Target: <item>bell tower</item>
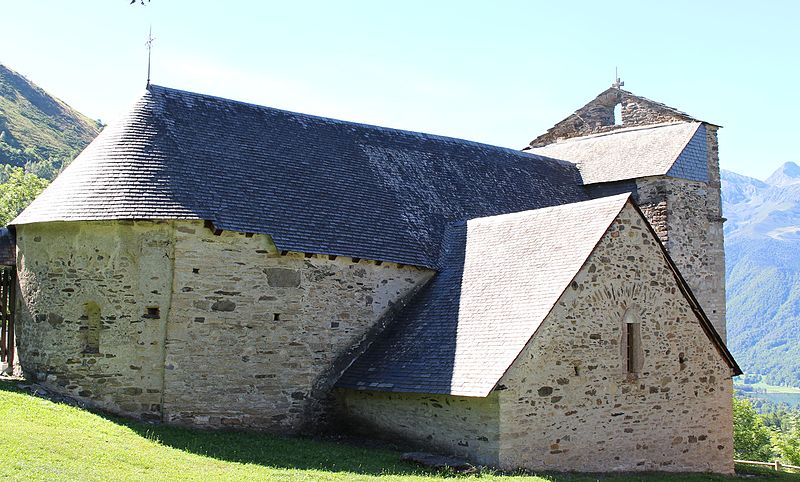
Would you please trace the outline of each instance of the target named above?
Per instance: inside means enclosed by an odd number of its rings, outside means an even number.
[[[611,87],[533,140],[524,151],[575,163],[581,173],[583,184],[591,196],[598,197],[625,192],[631,192],[723,340],[726,336],[725,311],[725,276],[718,141],[717,137],[718,125],[696,119],[681,111],[621,89],[624,84],[618,77]]]

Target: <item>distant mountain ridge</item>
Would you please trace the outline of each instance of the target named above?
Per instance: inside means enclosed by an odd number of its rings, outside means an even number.
[[[51,179],[96,137],[100,129],[98,122],[93,121],[43,90],[18,73],[0,64],[0,164],[23,167],[41,177]]]
[[[724,226],[725,233],[728,345],[745,371],[763,375],[768,382],[777,385],[800,386],[800,166],[788,161],[764,181],[722,170],[723,215],[728,219]]]

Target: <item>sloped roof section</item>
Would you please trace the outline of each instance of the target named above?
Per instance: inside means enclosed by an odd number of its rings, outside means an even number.
[[[221,229],[270,234],[279,249],[360,257],[435,268],[445,225],[458,220],[527,210],[584,200],[587,196],[579,183],[579,173],[573,165],[517,151],[451,138],[383,128],[300,114],[152,85],[122,121],[106,129],[12,224],[58,221],[124,219],[205,219]]]
[[[531,148],[526,151],[544,156],[568,161],[577,164],[584,185],[625,180],[650,176],[665,175],[704,182],[708,182],[706,128],[701,122],[689,122],[618,130],[607,133],[570,139],[535,148]]]
[[[601,240],[610,225],[628,203],[645,219],[627,193],[588,201],[524,212],[471,220],[450,226],[445,237],[441,263],[443,268],[382,336],[378,339],[346,370],[336,385],[341,388],[375,391],[421,393],[484,397],[490,393],[530,340]],[[657,243],[674,276],[678,287],[689,303],[706,335],[735,375],[742,374],[740,369],[661,243]],[[657,240],[657,234],[650,227],[650,234]]]
[[[382,337],[373,344],[340,378],[337,386],[358,389],[401,392],[436,393],[466,396],[486,396],[516,358],[582,266],[629,198],[628,193],[600,199],[517,213],[470,220],[451,226],[446,237],[442,254],[443,269]]]

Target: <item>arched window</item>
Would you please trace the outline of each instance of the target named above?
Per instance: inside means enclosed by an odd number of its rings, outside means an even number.
[[[84,304],[84,315],[82,318],[85,324],[81,327],[83,332],[84,348],[83,353],[99,353],[101,324],[101,310],[97,303],[91,301]]]
[[[613,111],[614,119],[614,124],[618,126],[622,126],[623,124],[622,111],[622,105],[623,104],[619,103],[614,107],[614,113]]]
[[[625,359],[625,364],[626,372],[630,375],[635,375],[639,373],[643,365],[641,341],[641,335],[639,315],[641,311],[634,305],[626,310],[622,321],[623,327],[623,351]]]

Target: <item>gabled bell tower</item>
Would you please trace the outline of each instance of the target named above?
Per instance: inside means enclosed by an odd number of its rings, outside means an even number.
[[[724,341],[726,337],[724,242],[717,132],[720,126],[696,119],[679,110],[623,90],[621,80],[617,80],[611,87],[530,142],[525,151],[575,163],[581,172],[583,183],[590,195],[597,197],[624,192],[631,192],[675,262],[707,315]]]

